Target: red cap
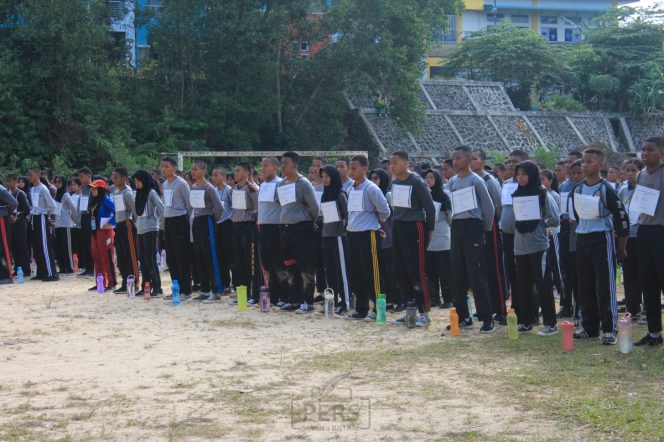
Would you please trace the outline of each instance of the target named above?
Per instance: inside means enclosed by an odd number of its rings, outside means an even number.
[[[98,179],[91,183],[91,187],[99,188],[100,187],[106,190],[107,191],[109,190],[109,186],[108,185],[104,180]]]

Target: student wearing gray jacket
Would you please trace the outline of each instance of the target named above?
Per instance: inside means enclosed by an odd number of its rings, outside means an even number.
[[[47,187],[40,181],[41,171],[39,168],[34,167],[29,169],[28,177],[32,185],[30,192],[30,199],[32,203],[31,212],[31,224],[34,255],[37,265],[37,273],[35,278],[45,282],[50,282],[59,280],[55,264],[55,256],[52,237],[49,233],[50,220],[49,216],[55,213],[56,207],[56,203]]]
[[[164,213],[164,205],[160,197],[160,191],[158,185],[146,170],[138,170],[134,175],[136,189],[135,207],[137,215],[136,225],[138,240],[138,253],[142,274],[141,289],[136,295],[140,297],[146,282],[150,283],[152,291],[161,294],[162,290],[158,264],[156,260],[157,240]]]
[[[54,179],[54,184],[56,188],[56,194],[55,199],[57,203],[57,207],[55,215],[55,250],[60,274],[72,274],[74,266],[73,259],[72,230],[74,226],[77,215],[76,205],[67,191],[67,180],[64,176],[59,176]]]
[[[139,285],[139,274],[137,250],[138,246],[134,221],[136,216],[135,205],[135,198],[132,190],[128,185],[128,174],[127,169],[122,166],[113,170],[112,175],[112,179],[114,186],[110,196],[114,202],[116,223],[115,232],[115,246],[118,268],[122,277],[122,282],[120,287],[112,292],[116,294],[122,294],[127,292],[127,280],[129,276],[134,276],[136,285]]]
[[[0,284],[12,284],[11,259],[9,246],[10,238],[8,225],[10,215],[12,215],[18,206],[18,201],[14,198],[9,190],[3,186],[0,181]]]

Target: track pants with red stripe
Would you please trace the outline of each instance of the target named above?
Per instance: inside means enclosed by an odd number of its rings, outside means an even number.
[[[118,268],[122,278],[122,287],[126,287],[127,279],[132,274],[135,279],[135,286],[140,287],[139,281],[138,248],[136,229],[132,221],[126,220],[118,223],[115,228],[115,246]]]
[[[9,249],[10,239],[10,229],[8,229],[8,218],[4,216],[0,216],[0,280],[5,279],[11,279],[12,269],[11,257]]]
[[[92,232],[91,243],[92,255],[95,273],[97,275],[101,273],[104,277],[105,284],[105,288],[113,288],[117,283],[115,269],[113,252],[114,246],[114,231],[111,229],[99,229]]]
[[[414,299],[421,313],[428,312],[430,308],[429,288],[425,268],[425,254],[426,244],[425,235],[429,234],[423,221],[395,221],[393,228],[393,256],[397,282],[404,300]]]

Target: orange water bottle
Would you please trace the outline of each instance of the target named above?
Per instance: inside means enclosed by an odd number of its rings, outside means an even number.
[[[452,308],[451,307],[449,316],[450,328],[450,335],[453,336],[458,336],[459,334],[459,317],[456,311],[456,308]]]
[[[574,323],[570,321],[564,321],[562,325],[562,347],[563,351],[573,351],[574,347],[573,339],[574,331]]]

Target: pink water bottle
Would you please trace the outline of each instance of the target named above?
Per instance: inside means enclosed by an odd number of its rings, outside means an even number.
[[[105,290],[104,283],[104,278],[103,274],[99,273],[97,276],[96,280],[97,286],[97,292],[102,296]]]
[[[79,263],[78,256],[75,252],[72,257],[73,265],[73,269],[74,273],[78,273],[79,269]]]
[[[569,321],[564,321],[562,325],[562,347],[563,351],[573,351],[574,347],[573,341],[574,329],[574,323]]]
[[[150,282],[145,282],[144,289],[144,301],[146,302],[150,302],[151,300],[151,287]]]
[[[263,313],[268,313],[271,311],[269,290],[267,286],[262,286],[260,292],[260,311]]]

